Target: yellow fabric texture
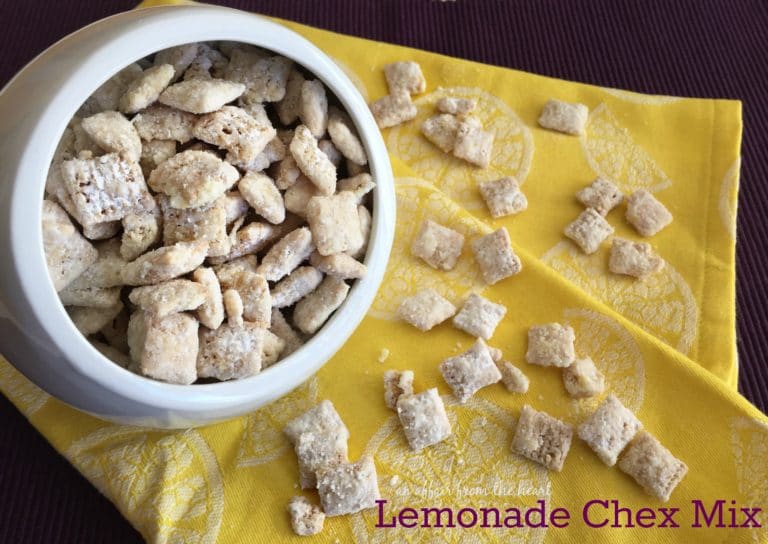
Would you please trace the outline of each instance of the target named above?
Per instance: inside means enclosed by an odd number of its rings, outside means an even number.
[[[573,518],[568,529],[375,529],[376,511],[328,519],[316,542],[491,542],[768,542],[766,529],[692,529],[692,500],[734,499],[742,506],[768,506],[768,419],[736,392],[734,256],[741,120],[740,102],[652,96],[564,81],[337,34],[283,21],[335,59],[369,101],[387,94],[382,67],[393,60],[418,61],[428,81],[427,92],[415,98],[419,119],[382,132],[395,168],[398,204],[396,238],[385,280],[367,317],[338,354],[311,380],[266,408],[227,422],[198,429],[168,432],[110,424],[73,410],[36,388],[3,360],[0,365],[1,389],[43,435],[117,507],[148,541],[213,543],[300,541],[291,531],[285,504],[299,492],[297,462],[282,429],[286,422],[323,399],[331,399],[350,431],[350,459],[373,454],[388,512],[404,507],[531,506],[539,499],[570,510]],[[690,468],[667,506],[681,507],[680,529],[591,529],[579,520],[582,506],[590,499],[618,499],[632,509],[663,506],[618,469],[604,466],[584,442],[575,437],[562,473],[552,473],[509,452],[520,408],[526,403],[576,425],[603,399],[574,400],[566,395],[559,370],[524,363],[528,327],[556,320],[575,328],[577,352],[591,356],[606,377],[607,389],[638,415],[645,427]],[[467,405],[457,405],[437,369],[440,361],[469,347],[474,339],[445,323],[424,334],[393,317],[400,300],[423,286],[435,287],[457,303],[471,290],[505,305],[509,310],[490,342],[531,378],[528,394],[510,394],[499,384],[482,389]],[[573,194],[599,175],[613,180],[626,193],[643,188],[651,190],[674,214],[674,223],[650,240],[667,262],[665,270],[642,283],[607,273],[607,243],[594,256],[584,256],[561,232],[582,211]],[[469,240],[502,226],[508,229],[524,271],[489,288],[483,285],[467,243],[455,270],[438,273],[410,255],[409,246],[418,226],[427,217],[463,232]],[[382,375],[389,368],[414,370],[417,391],[436,386],[445,400],[454,433],[449,440],[416,454],[409,450],[395,415],[384,406]],[[481,170],[441,153],[418,134],[419,121],[432,114],[437,98],[449,94],[477,99],[477,117],[496,135],[491,167]],[[528,210],[516,216],[492,220],[478,194],[477,181],[516,175],[529,201]],[[549,97],[586,104],[591,111],[585,137],[572,137],[540,129],[536,118]],[[623,206],[607,215],[618,236],[640,239],[624,220]],[[383,364],[377,360],[385,348],[390,354]]]

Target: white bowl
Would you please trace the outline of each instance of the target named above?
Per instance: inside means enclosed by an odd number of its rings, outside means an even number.
[[[0,140],[0,352],[34,383],[70,406],[107,420],[150,427],[177,428],[207,424],[247,413],[288,393],[311,376],[344,344],[366,313],[383,278],[394,236],[395,198],[391,167],[383,141],[363,98],[345,74],[328,56],[302,37],[280,25],[253,14],[214,6],[159,7],[127,12],[93,23],[56,43],[32,61],[0,93],[0,118],[3,124]],[[60,137],[70,118],[92,92],[120,68],[159,50],[184,43],[218,40],[238,41],[257,45],[289,57],[315,74],[340,101],[354,120],[369,157],[371,172],[375,180],[373,222],[366,262],[368,276],[355,282],[345,303],[307,344],[276,365],[255,376],[237,381],[184,386],[157,382],[134,374],[105,359],[74,327],[57,296],[46,269],[41,232],[41,205],[48,166]]]

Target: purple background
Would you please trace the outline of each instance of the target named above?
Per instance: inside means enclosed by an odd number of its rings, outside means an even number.
[[[456,0],[265,0],[213,2],[294,20],[330,30],[400,44],[555,77],[642,92],[687,96],[737,98],[744,101],[744,139],[738,226],[737,307],[739,354],[741,366],[740,391],[763,411],[768,410],[768,341],[765,328],[768,309],[768,279],[764,242],[768,236],[768,190],[768,109],[766,105],[768,4],[763,0]],[[29,543],[141,542],[140,536],[123,520],[117,510],[48,445],[4,397],[0,399],[0,542]],[[72,1],[68,0],[0,0],[0,83],[4,84],[14,73],[48,45],[88,23],[134,6],[133,0]]]

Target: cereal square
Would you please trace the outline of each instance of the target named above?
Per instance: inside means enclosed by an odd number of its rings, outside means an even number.
[[[648,275],[659,271],[665,267],[665,261],[654,252],[650,244],[643,242],[634,242],[616,237],[613,241],[610,254],[609,263],[609,270],[614,273],[633,276],[637,278],[642,278]]]
[[[278,117],[281,123],[286,126],[291,125],[297,120],[299,113],[299,106],[301,99],[302,89],[305,79],[299,70],[292,69],[286,81],[286,89],[283,99],[278,102],[275,107]]]
[[[627,202],[626,218],[639,234],[646,237],[655,235],[671,223],[673,219],[672,215],[666,207],[649,192],[645,190],[638,190],[628,197]]]
[[[518,367],[507,361],[498,361],[497,365],[501,373],[503,383],[509,392],[518,393],[527,393],[529,386],[529,380],[527,377]]]
[[[309,294],[317,288],[321,282],[323,277],[322,273],[312,266],[301,266],[292,271],[289,275],[274,286],[271,292],[273,308],[283,308],[291,306]]]
[[[479,183],[479,188],[482,196],[492,216],[497,218],[519,213],[527,209],[528,203],[527,199],[520,189],[518,181],[513,177],[504,177],[496,180],[483,182]]]
[[[454,268],[463,248],[464,236],[460,233],[454,230],[427,219],[423,223],[411,246],[411,253],[415,256],[419,257],[432,267],[439,270],[450,270]]]
[[[396,410],[410,448],[414,451],[419,451],[426,447],[436,444],[446,439],[451,433],[451,426],[446,413],[444,404],[435,387],[417,394],[400,397],[396,406]]]
[[[430,117],[421,124],[421,131],[424,137],[446,153],[450,153],[454,148],[456,141],[457,132],[460,122],[455,116],[447,114],[441,114]]]
[[[322,273],[337,277],[341,279],[356,279],[364,277],[367,272],[367,267],[346,253],[338,253],[327,256],[323,256],[314,251],[310,256],[310,263]]]
[[[319,147],[317,141],[306,126],[300,124],[295,130],[289,146],[290,153],[299,169],[317,188],[320,193],[327,196],[333,194],[336,189],[337,173],[336,168],[325,153]]]
[[[349,286],[342,280],[328,275],[314,291],[298,302],[294,309],[293,318],[294,323],[298,329],[307,334],[312,334],[319,330],[331,315],[344,301],[349,291]]]
[[[114,320],[123,308],[123,304],[118,300],[115,305],[108,307],[91,307],[71,306],[66,308],[70,318],[78,330],[85,336],[95,334]]]
[[[528,332],[528,346],[526,357],[528,363],[545,366],[568,367],[575,361],[575,350],[574,346],[575,336],[574,330],[569,326],[563,326],[557,323],[551,323],[543,325],[531,327]]]
[[[196,138],[228,151],[227,161],[237,166],[243,167],[253,162],[276,135],[276,131],[268,121],[260,122],[243,109],[233,106],[225,106],[220,109],[202,116],[196,121],[193,131]]]
[[[272,311],[270,328],[269,331],[283,341],[282,356],[284,359],[304,345],[305,341],[301,335],[291,326],[278,308],[273,307]]]
[[[414,372],[410,370],[401,371],[393,370],[389,370],[384,373],[384,397],[386,406],[391,409],[396,410],[398,401],[402,397],[406,397],[413,394],[413,388]]]
[[[179,242],[171,246],[165,246],[147,253],[126,265],[122,271],[122,280],[124,284],[136,286],[156,284],[176,278],[192,271],[203,263],[208,249],[208,242]]]
[[[244,307],[244,319],[265,328],[269,327],[271,316],[271,297],[267,280],[261,275],[245,268],[234,269],[225,272],[220,271],[218,274],[219,280],[223,289],[235,289],[240,294]]]
[[[388,64],[384,66],[384,72],[388,87],[391,93],[399,91],[404,91],[410,94],[418,94],[423,93],[426,89],[426,81],[418,63],[411,61],[402,61]]]
[[[385,96],[370,104],[370,109],[378,125],[382,129],[398,125],[415,118],[418,112],[416,107],[411,100],[410,95],[404,91],[398,91]]]
[[[194,383],[197,378],[197,362],[199,344],[198,335],[198,322],[195,318],[183,313],[172,314],[161,318],[154,317],[138,310],[132,315],[129,325],[129,342],[131,346],[131,358],[138,363],[138,368],[141,374],[158,380],[185,385]],[[142,330],[138,344],[131,343],[132,333],[136,327]]]
[[[352,192],[343,191],[335,195],[311,197],[307,205],[307,219],[318,253],[325,256],[357,248],[363,243],[359,222],[356,197]]]
[[[156,140],[174,140],[182,144],[189,142],[194,137],[193,132],[196,116],[190,113],[158,104],[154,104],[133,117],[132,122],[141,139],[145,142]]]
[[[621,203],[624,197],[619,188],[613,182],[601,177],[597,177],[592,184],[582,189],[576,193],[576,197],[585,207],[593,209],[603,216]]]
[[[313,235],[309,228],[301,227],[288,233],[271,247],[264,256],[258,270],[268,281],[277,282],[289,274],[308,258],[314,250]]]
[[[200,267],[195,270],[192,274],[193,280],[203,286],[205,293],[205,300],[197,309],[196,314],[201,324],[210,329],[215,330],[222,324],[224,317],[223,298],[219,281],[214,271],[210,268]]]
[[[154,285],[144,286],[133,289],[130,293],[129,299],[132,303],[156,317],[164,317],[169,314],[192,310],[196,309],[206,301],[206,290],[201,284],[183,279],[177,279]]]
[[[204,114],[214,112],[236,99],[245,92],[246,87],[240,83],[219,79],[194,79],[177,83],[163,90],[158,99],[159,103],[184,111],[195,114]]]
[[[97,249],[79,233],[64,210],[57,203],[44,199],[42,210],[42,227],[44,251],[49,274],[55,289],[61,291],[96,262],[99,256]]]
[[[178,209],[171,206],[167,195],[158,195],[157,200],[163,215],[163,243],[167,246],[179,242],[209,242],[208,257],[216,257],[227,255],[231,248],[226,228],[226,205],[223,195],[211,203],[199,207]]]
[[[262,362],[261,357],[264,338],[264,330],[255,323],[243,322],[241,326],[234,326],[230,322],[220,325],[216,330],[201,329],[199,336],[199,353],[197,357],[197,372],[199,377],[206,377],[215,378],[223,381],[243,378],[257,374],[262,369]]]
[[[675,488],[685,476],[688,470],[687,465],[677,458],[654,437],[645,431],[641,431],[628,447],[618,464],[620,470],[631,476],[646,492],[666,502]]]
[[[326,469],[318,474],[317,487],[323,509],[327,516],[333,516],[356,513],[363,510],[375,507],[376,501],[380,498],[375,464],[371,456],[364,456],[355,463],[343,463]]]
[[[246,51],[237,47],[230,56],[230,61],[225,72],[226,78],[232,81],[240,82],[246,85],[247,89],[243,97],[248,103],[280,102],[285,96],[288,79],[293,67],[293,62],[289,59],[278,55],[272,56],[267,56],[261,51]]]
[[[125,93],[119,98],[119,107],[121,112],[128,114],[134,114],[156,102],[160,95],[173,80],[175,73],[174,67],[169,64],[160,64],[149,68],[132,81],[127,87]]]
[[[626,408],[613,394],[607,396],[607,397],[589,418],[584,421],[577,429],[578,436],[587,443],[590,447],[607,466],[614,466],[620,453],[642,428],[642,424],[631,411]]]
[[[303,125],[305,125],[316,139],[320,139],[325,135],[328,125],[328,101],[325,89],[320,79],[303,81],[300,97],[299,110],[299,117]]]
[[[438,111],[444,113],[456,116],[466,116],[474,110],[477,104],[475,100],[471,99],[454,97],[444,97],[439,99],[436,105]]]
[[[130,121],[120,113],[113,111],[105,111],[83,119],[81,124],[82,128],[99,147],[109,153],[116,153],[128,161],[137,162],[141,158],[142,144],[138,134]]]
[[[367,172],[340,180],[337,187],[337,191],[349,191],[355,194],[358,206],[364,201],[364,197],[374,189],[375,185],[371,175]]]
[[[399,306],[397,313],[398,317],[422,331],[425,332],[454,315],[456,311],[456,307],[432,288],[425,288],[413,295],[404,299]]]
[[[485,282],[490,285],[494,284],[503,279],[517,274],[521,271],[522,265],[519,258],[513,251],[510,238],[506,229],[502,227],[492,233],[473,240],[472,245],[472,250]]]
[[[605,218],[592,208],[587,208],[571,223],[565,228],[564,233],[567,237],[577,243],[584,253],[591,254],[597,251],[603,241],[611,235],[614,231],[613,227],[605,220]]]
[[[487,348],[482,339],[478,339],[469,350],[455,357],[447,359],[440,364],[440,371],[446,381],[461,404],[465,403],[479,390],[484,387],[500,381],[502,377]]]
[[[346,159],[359,166],[365,166],[368,161],[365,149],[356,132],[354,125],[348,115],[336,108],[330,108],[329,113],[328,132],[332,142],[339,151]]]
[[[560,472],[570,449],[573,431],[571,426],[543,412],[537,411],[527,404],[522,407],[520,418],[517,423],[511,447],[512,451],[551,470]]]
[[[573,398],[583,398],[592,397],[603,392],[605,387],[605,379],[603,374],[599,371],[590,357],[585,357],[576,360],[569,366],[563,369],[563,379],[565,387],[569,395]]]
[[[205,151],[187,150],[173,156],[159,165],[152,172],[148,181],[150,187],[157,192],[161,192],[169,196],[171,207],[179,209],[198,207],[211,203],[221,196],[239,180],[240,175],[236,168],[220,159],[214,154]]]
[[[268,329],[264,329],[264,341],[262,351],[262,368],[266,368],[277,362],[280,358],[286,346],[286,342]]]
[[[295,534],[301,536],[309,536],[317,534],[321,532],[324,524],[325,516],[320,507],[311,503],[309,500],[301,496],[295,496],[289,501],[288,510],[291,520],[292,528]]]
[[[483,297],[473,293],[466,300],[461,309],[453,318],[453,326],[473,336],[486,340],[490,339],[501,320],[507,312],[507,308],[503,305],[494,303]]]
[[[452,152],[454,156],[464,160],[481,168],[486,168],[490,163],[494,137],[493,133],[483,130],[482,126],[479,121],[473,118],[467,118],[460,123],[457,129],[455,144]]]
[[[571,103],[550,99],[545,105],[539,118],[539,125],[545,128],[572,135],[580,135],[584,133],[585,127],[588,119],[589,111],[588,107],[579,103]]]

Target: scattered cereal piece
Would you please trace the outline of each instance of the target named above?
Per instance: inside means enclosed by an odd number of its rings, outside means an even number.
[[[565,387],[569,395],[573,398],[583,398],[592,397],[603,392],[605,387],[605,379],[602,373],[598,370],[590,357],[585,357],[576,360],[569,366],[563,369],[563,379]]]
[[[358,248],[363,243],[362,234],[359,227],[359,220],[355,195],[348,191],[343,191],[335,195],[329,196],[316,196],[311,198],[308,203],[306,212],[309,225],[318,253],[325,256]]]
[[[573,328],[569,326],[562,327],[558,322],[531,327],[528,332],[528,349],[526,355],[527,363],[544,366],[568,367],[575,361],[575,351],[574,347],[575,335]]]
[[[227,79],[245,84],[247,89],[244,95],[245,99],[251,103],[278,102],[285,97],[288,78],[292,70],[293,63],[290,59],[280,56],[266,56],[262,53],[255,53],[244,51],[239,48],[233,51],[230,57],[230,62],[225,72]]]
[[[410,448],[414,451],[419,451],[426,447],[436,444],[446,439],[451,433],[451,426],[446,413],[444,404],[435,387],[419,393],[400,397],[396,406],[396,410]]]
[[[119,104],[120,111],[127,114],[134,114],[146,108],[157,101],[160,95],[168,86],[174,78],[174,67],[169,64],[161,64],[149,68],[138,77],[132,81],[120,99]]]
[[[190,43],[172,47],[155,53],[154,62],[155,66],[170,64],[174,70],[173,80],[179,79],[185,71],[195,60],[199,52],[199,44],[195,43]]]
[[[149,185],[153,190],[167,194],[170,198],[170,205],[174,208],[180,209],[203,206],[214,201],[222,195],[238,181],[240,177],[238,172],[234,167],[208,152],[187,150],[176,155],[160,164],[152,173],[149,179]]]
[[[322,273],[342,279],[358,279],[364,277],[367,271],[366,266],[350,256],[344,253],[337,253],[332,255],[324,256],[315,251],[310,256],[310,263]]]
[[[603,216],[621,203],[623,199],[623,194],[617,186],[605,178],[599,177],[594,180],[592,184],[582,189],[576,193],[576,198],[586,207],[593,209]]]
[[[309,536],[317,534],[321,532],[324,524],[325,516],[319,506],[311,504],[308,499],[300,496],[293,496],[289,503],[288,509],[291,519],[291,523],[294,533],[300,536]]]
[[[384,363],[388,358],[390,354],[390,352],[387,348],[383,348],[380,352],[377,360],[378,360],[379,363]]]
[[[502,359],[503,355],[502,351],[499,349],[491,346],[487,346],[489,352],[493,361],[497,363]]]
[[[479,121],[474,118],[467,118],[461,121],[457,129],[455,143],[452,151],[453,155],[470,163],[478,166],[485,169],[490,163],[494,137],[493,133],[483,130],[482,126]]]
[[[297,303],[293,315],[293,320],[298,329],[307,334],[313,334],[323,325],[330,316],[345,300],[350,287],[342,280],[328,275],[314,291]]]
[[[42,227],[44,251],[49,274],[56,290],[61,291],[94,263],[98,258],[98,252],[77,230],[64,210],[57,204],[48,200],[43,200]]]
[[[437,103],[437,109],[439,112],[458,116],[466,116],[474,110],[476,106],[476,100],[471,99],[452,97],[442,97]]]
[[[456,141],[456,136],[460,122],[455,116],[447,114],[441,114],[430,117],[423,122],[420,128],[423,135],[445,153],[449,153],[453,151]]]
[[[404,122],[414,119],[418,112],[416,107],[411,100],[410,95],[406,92],[397,92],[385,96],[370,104],[370,109],[378,125],[382,129],[398,125]]]
[[[110,153],[118,153],[124,158],[130,161],[139,161],[142,149],[142,143],[134,127],[129,120],[119,113],[114,111],[105,111],[83,119],[81,126],[92,140],[101,148]]]
[[[122,302],[118,301],[114,306],[103,308],[87,307],[71,306],[66,308],[70,318],[78,330],[85,336],[97,333],[117,316],[123,308]]]
[[[399,399],[404,396],[408,396],[413,394],[413,385],[414,373],[410,370],[401,371],[393,370],[387,370],[384,374],[384,398],[386,406],[391,409],[396,410]]]
[[[606,465],[611,466],[615,465],[619,455],[629,443],[642,428],[642,424],[631,411],[626,408],[614,395],[610,394],[606,398],[590,417],[584,421],[577,429],[578,436],[587,443],[590,447]]]
[[[173,314],[160,318],[154,317],[139,310],[132,315],[129,325],[129,343],[131,347],[131,358],[138,363],[138,369],[141,374],[158,380],[185,385],[192,384],[197,378],[196,362],[198,355],[198,320],[184,313]]]
[[[276,224],[282,223],[285,219],[285,208],[282,196],[272,179],[263,174],[255,172],[247,172],[241,179],[238,184],[238,188],[242,196],[258,214],[271,223]]]
[[[223,323],[224,315],[223,298],[219,281],[213,270],[209,268],[200,267],[195,270],[192,275],[193,280],[202,285],[205,290],[205,300],[197,309],[196,314],[200,322],[206,327],[213,330],[217,329]]]
[[[300,348],[304,344],[304,340],[298,332],[293,329],[278,308],[273,307],[271,317],[271,323],[269,331],[284,342],[284,346],[281,354],[284,359]]]
[[[457,356],[444,360],[440,365],[440,371],[446,382],[451,388],[459,403],[464,404],[479,390],[484,387],[500,381],[502,377],[500,371],[494,363],[486,346],[482,339],[478,339],[469,350]]]
[[[114,75],[97,89],[92,96],[95,101],[98,105],[98,110],[103,111],[118,110],[120,99],[135,79],[140,77],[143,73],[141,66],[136,63],[132,63],[124,68]]]
[[[568,103],[553,99],[548,100],[543,109],[538,121],[541,127],[572,135],[580,135],[584,133],[585,127],[588,120],[589,110],[585,105],[577,103]]]
[[[315,79],[305,81],[302,85],[299,108],[299,118],[302,124],[308,128],[313,136],[317,139],[322,138],[325,134],[328,123],[328,102],[324,86],[320,80]]]
[[[255,323],[244,322],[240,325],[234,325],[229,322],[220,326],[215,330],[200,329],[200,347],[196,364],[199,377],[210,377],[222,380],[239,379],[257,374],[262,369],[262,350],[264,335],[264,330]]]
[[[666,502],[676,487],[684,477],[688,470],[687,465],[678,459],[654,437],[645,431],[640,431],[631,443],[618,463],[619,469],[629,475],[648,493]]]
[[[636,230],[640,234],[647,237],[655,235],[672,222],[673,218],[668,209],[649,192],[641,189],[635,192],[628,197],[626,215],[627,220]]]
[[[311,266],[303,266],[297,268],[284,279],[275,285],[271,292],[273,308],[283,308],[292,305],[300,300],[316,289],[322,281],[323,274],[315,268]]]
[[[185,111],[196,114],[203,114],[213,112],[220,109],[226,104],[233,101],[245,92],[245,86],[239,83],[217,79],[206,80],[202,79],[196,79],[179,82],[166,88],[160,95],[158,101],[163,104]]]
[[[564,230],[565,235],[577,243],[584,253],[591,254],[597,251],[604,240],[614,232],[613,228],[605,219],[605,218],[592,208],[587,208],[571,223]]]
[[[426,89],[426,81],[418,63],[411,61],[403,61],[388,64],[384,66],[384,73],[390,93],[401,91],[411,94],[418,94],[423,93]]]
[[[628,275],[638,278],[642,278],[648,275],[659,271],[665,267],[665,261],[654,252],[650,244],[643,242],[634,242],[621,238],[615,237],[612,244],[609,261],[609,270],[614,273]]]
[[[273,245],[262,259],[259,271],[268,281],[277,281],[288,275],[304,261],[308,258],[314,249],[312,232],[306,227],[302,227],[289,233]]]
[[[215,111],[202,116],[196,121],[193,131],[196,138],[228,150],[227,161],[239,166],[244,166],[254,161],[276,135],[276,131],[269,122],[261,122],[255,119],[243,109],[233,106],[223,106]]]
[[[476,261],[479,266],[485,282],[490,285],[494,284],[503,279],[518,274],[522,268],[520,260],[512,249],[510,237],[506,229],[502,227],[495,231],[472,241],[471,247]]]
[[[150,314],[157,317],[164,317],[170,314],[196,309],[206,301],[206,289],[200,284],[189,280],[177,279],[158,284],[141,287],[132,290],[129,296],[131,302]]]
[[[159,206],[155,206],[151,211],[143,211],[136,213],[129,213],[122,219],[123,231],[120,251],[121,255],[125,260],[130,261],[135,259],[160,240],[161,234],[161,227],[162,213]]]
[[[526,404],[522,408],[511,447],[512,451],[551,470],[560,472],[570,448],[573,431],[571,426],[543,412],[539,412]]]
[[[335,146],[345,158],[354,163],[361,166],[367,164],[367,156],[364,148],[355,130],[352,122],[348,115],[337,108],[331,107],[329,111],[328,128],[328,132],[332,141]]]
[[[461,309],[453,318],[453,326],[473,336],[487,340],[492,336],[496,328],[507,311],[507,307],[492,302],[483,297],[473,293],[468,296]]]
[[[375,507],[376,501],[380,498],[375,465],[372,456],[364,456],[355,463],[343,463],[326,469],[318,473],[317,480],[317,487],[323,510],[327,516],[334,516],[355,513],[362,510]]]
[[[411,246],[411,253],[415,256],[419,257],[432,267],[439,270],[450,270],[454,268],[461,253],[464,242],[464,235],[454,230],[427,219],[423,223]]]
[[[320,149],[317,142],[307,127],[300,124],[294,131],[294,136],[289,146],[290,151],[297,165],[303,174],[316,186],[322,195],[332,195],[336,188],[336,169],[328,157]]]
[[[171,246],[166,246],[144,254],[124,267],[122,271],[123,284],[136,286],[157,284],[173,279],[190,272],[202,264],[206,256],[208,248],[208,242],[179,242]]]
[[[508,391],[510,392],[523,394],[527,392],[529,387],[529,379],[525,375],[518,367],[507,361],[496,362],[502,377],[502,381]]]
[[[135,115],[131,121],[141,139],[145,142],[156,140],[174,140],[181,144],[185,144],[194,137],[193,130],[196,120],[196,116],[190,113],[158,104],[155,104]]]
[[[291,125],[299,118],[299,104],[301,100],[303,84],[305,79],[299,70],[293,69],[287,79],[285,95],[281,101],[277,103],[276,109],[280,122],[284,125]]]
[[[520,189],[517,180],[513,177],[504,177],[493,181],[479,182],[479,188],[482,196],[488,208],[491,213],[492,217],[497,218],[519,213],[527,209],[528,203],[527,199]]]

